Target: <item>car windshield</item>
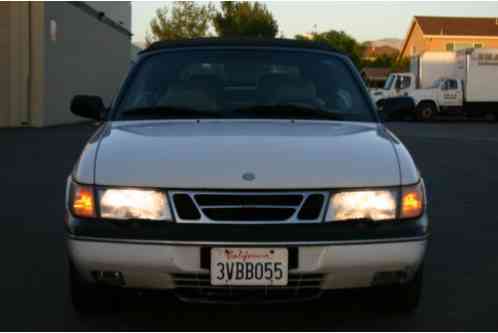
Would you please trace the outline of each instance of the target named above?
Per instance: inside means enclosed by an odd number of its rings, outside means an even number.
[[[374,112],[368,102],[368,97],[350,66],[341,57],[322,52],[275,50],[248,49],[210,49],[161,52],[149,56],[142,60],[132,74],[122,93],[114,114],[113,119],[117,120],[191,118],[250,118],[295,119],[295,118],[356,121],[375,121]]]

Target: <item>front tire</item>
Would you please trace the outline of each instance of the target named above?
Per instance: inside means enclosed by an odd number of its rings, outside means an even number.
[[[422,121],[429,121],[433,118],[437,111],[435,105],[432,103],[426,102],[422,102],[417,106],[416,110],[416,114],[417,120]]]

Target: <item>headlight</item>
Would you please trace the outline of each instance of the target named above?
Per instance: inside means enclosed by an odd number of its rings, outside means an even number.
[[[380,220],[387,220],[396,218],[397,198],[396,193],[388,190],[378,190],[374,191],[359,191],[341,192],[331,195],[329,206],[326,221],[339,221],[359,219]]]
[[[117,219],[134,219],[157,220],[171,220],[171,215],[167,197],[164,192],[152,190],[128,189],[105,189],[100,192],[100,214],[102,218]]]
[[[331,194],[329,205],[325,221],[329,222],[364,219],[376,221],[412,218],[421,216],[425,207],[424,200],[424,191],[422,182],[416,185],[401,188],[401,196],[399,190],[393,189],[365,190],[357,190],[340,192]]]
[[[164,221],[172,221],[172,217],[166,192],[154,190],[140,189],[99,188],[97,191],[93,185],[83,185],[72,182],[69,188],[69,208],[71,212],[75,217],[84,218],[101,218],[122,220],[133,219]]]

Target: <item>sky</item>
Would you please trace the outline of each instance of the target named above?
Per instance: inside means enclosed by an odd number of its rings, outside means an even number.
[[[498,1],[492,2],[430,2],[426,1],[372,2],[355,2],[351,1],[335,2],[307,2],[263,1],[271,11],[279,24],[280,31],[284,33],[285,37],[293,37],[297,34],[315,31],[338,30],[343,30],[361,42],[386,38],[404,38],[414,15],[451,16],[498,17]],[[167,1],[157,2],[141,1],[132,3],[132,23],[133,41],[143,41],[150,21],[154,15],[156,8],[167,5]]]

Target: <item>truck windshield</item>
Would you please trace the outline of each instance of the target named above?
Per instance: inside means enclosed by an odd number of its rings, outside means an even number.
[[[389,75],[388,79],[386,81],[383,89],[386,90],[390,90],[396,77],[395,75]]]
[[[181,50],[160,52],[144,58],[135,68],[123,90],[113,115],[113,120],[124,120],[168,118],[299,118],[329,120],[375,121],[374,111],[370,105],[368,97],[352,67],[338,55],[319,52],[259,49],[249,48],[239,49],[207,49]]]

